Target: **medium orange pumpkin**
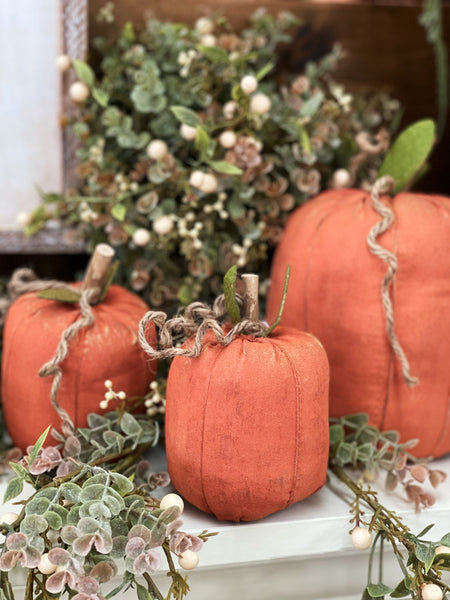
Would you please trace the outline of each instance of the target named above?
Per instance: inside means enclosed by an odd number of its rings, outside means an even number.
[[[378,238],[380,245],[397,255],[398,263],[393,295],[396,335],[410,363],[411,374],[418,377],[419,384],[408,388],[403,379],[401,367],[391,348],[386,331],[386,319],[381,299],[381,286],[387,267],[381,259],[371,253],[367,244],[368,231],[380,218],[373,208],[370,194],[359,190],[344,189],[325,192],[294,212],[289,219],[272,264],[270,292],[268,298],[267,317],[270,321],[276,313],[282,292],[284,272],[287,264],[291,265],[290,286],[281,323],[311,332],[323,342],[330,361],[330,414],[335,417],[362,411],[369,414],[371,423],[380,428],[399,430],[403,441],[417,437],[421,442],[412,450],[417,456],[442,455],[450,450],[450,198],[408,193],[382,198],[383,203],[393,210],[395,218],[392,227]]]
[[[170,367],[167,384],[165,429],[168,470],[175,488],[192,504],[222,520],[246,521],[259,519],[304,498],[319,489],[325,481],[328,456],[328,362],[323,347],[312,335],[278,326],[267,338],[240,334],[227,346],[220,346],[211,330],[205,335],[203,351],[197,358],[175,357]],[[192,339],[184,343],[190,347]]]
[[[88,412],[105,413],[98,407],[106,391],[104,381],[110,378],[116,391],[123,390],[130,396],[143,396],[148,390],[149,383],[155,378],[156,361],[150,361],[139,345],[137,334],[139,321],[149,308],[140,298],[120,286],[111,285],[103,302],[92,307],[94,324],[81,330],[69,342],[68,356],[61,364],[63,376],[58,393],[58,402],[68,413],[76,427],[85,426]],[[41,378],[38,374],[39,369],[53,357],[63,331],[80,317],[79,305],[38,298],[37,293],[33,292],[23,295],[13,302],[7,314],[4,333],[2,369],[2,400],[5,423],[14,443],[23,450],[34,442],[50,424],[58,430],[61,422],[50,402],[51,377]],[[154,326],[147,331],[149,338],[157,339]]]

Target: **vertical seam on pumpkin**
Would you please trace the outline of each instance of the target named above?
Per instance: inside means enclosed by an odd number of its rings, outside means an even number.
[[[220,352],[218,352],[214,360],[214,364],[210,370],[208,376],[207,386],[203,395],[202,418],[201,436],[200,445],[200,484],[202,496],[208,512],[214,514],[214,511],[210,507],[206,497],[203,475],[204,441],[205,426],[206,416],[207,400],[209,392],[210,386],[211,378],[216,366],[218,360],[220,356]]]
[[[317,225],[314,233],[311,239],[310,246],[310,252],[309,252],[307,268],[305,279],[305,283],[303,295],[304,317],[304,323],[303,328],[298,327],[303,330],[308,332],[308,304],[307,300],[310,276],[310,272],[312,267],[312,259],[314,251],[316,247],[316,239],[319,232],[325,222],[331,217],[336,206],[341,201],[340,197],[339,199],[335,200],[330,208],[328,214],[321,218],[321,219]]]
[[[290,368],[294,376],[295,382],[296,406],[296,434],[295,447],[294,466],[292,479],[292,483],[287,502],[286,507],[291,505],[293,503],[294,493],[297,484],[299,457],[300,424],[300,379],[297,371],[295,367],[295,364],[288,352],[281,345],[275,344],[274,345],[286,358]]]

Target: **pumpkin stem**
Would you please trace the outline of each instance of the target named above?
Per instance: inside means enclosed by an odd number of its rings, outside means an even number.
[[[259,284],[259,277],[255,274],[243,274],[241,278],[244,284],[244,317],[252,321],[259,321],[259,304],[258,300]]]
[[[108,245],[103,243],[97,245],[88,265],[84,280],[83,289],[93,289],[98,290],[98,294],[93,300],[95,302],[99,300],[105,282],[108,277],[110,264],[114,255],[114,249]]]

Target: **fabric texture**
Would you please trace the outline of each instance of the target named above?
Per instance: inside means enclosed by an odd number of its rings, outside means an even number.
[[[165,432],[168,467],[173,484],[183,497],[200,509],[213,514],[221,520],[250,521],[264,517],[312,494],[325,483],[328,455],[328,362],[323,347],[313,336],[279,326],[267,339],[243,335],[237,337],[226,347],[219,346],[211,331],[205,336],[206,346],[198,358],[175,357],[170,368],[167,385]]]
[[[286,265],[291,264],[291,277],[282,324],[313,333],[324,345],[330,361],[330,414],[335,417],[357,412],[368,412],[371,423],[381,428],[398,430],[403,441],[419,437],[419,444],[411,451],[418,456],[440,456],[450,451],[450,198],[408,193],[400,193],[392,199],[384,197],[382,202],[390,204],[395,216],[394,224],[376,241],[397,256],[398,266],[391,295],[394,307],[395,333],[410,363],[411,374],[420,378],[416,387],[408,387],[403,379],[400,365],[390,346],[386,330],[386,319],[381,299],[382,280],[387,270],[387,264],[371,253],[367,244],[368,231],[380,218],[373,208],[370,194],[359,190],[332,190],[324,193],[295,211],[290,218],[273,260],[267,314],[269,323],[275,317],[281,296]]]
[[[114,404],[110,403],[106,411],[100,409],[99,404],[105,393],[104,381],[110,378],[116,391],[125,391],[129,397],[144,395],[148,390],[149,383],[155,378],[156,362],[150,361],[138,343],[138,323],[149,308],[140,298],[123,288],[112,285],[109,289],[104,301],[92,307],[95,321],[92,327],[85,328],[70,340],[68,357],[61,363],[63,374],[57,401],[68,413],[76,427],[86,426],[86,418],[89,412],[103,413],[114,409]],[[80,316],[79,305],[37,298],[37,293],[28,293],[14,301],[8,312],[5,324],[2,366],[2,402],[6,426],[14,444],[24,450],[35,441],[50,424],[58,430],[60,423],[59,418],[50,401],[52,377],[41,378],[38,374],[39,369],[54,355],[63,331]],[[148,340],[156,345],[156,333],[153,324],[147,333]]]

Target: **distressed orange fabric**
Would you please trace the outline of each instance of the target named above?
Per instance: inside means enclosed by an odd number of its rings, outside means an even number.
[[[207,345],[198,358],[175,357],[170,368],[167,385],[166,412],[166,447],[169,473],[176,489],[192,504],[222,520],[245,521],[256,520],[281,509],[315,492],[325,483],[328,454],[328,362],[322,345],[311,335],[279,327],[267,339],[243,335],[236,337],[226,348],[217,344],[211,330],[205,337]]]
[[[137,334],[139,321],[148,309],[145,303],[137,296],[118,286],[111,286],[104,301],[92,307],[95,320],[93,326],[82,330],[69,342],[69,354],[62,364],[63,375],[57,401],[66,410],[76,426],[85,426],[88,412],[105,413],[98,407],[106,391],[104,381],[110,378],[116,391],[124,390],[128,396],[143,395],[148,391],[148,385],[155,377],[156,363],[150,361],[139,345]],[[50,424],[58,429],[61,421],[50,403],[52,377],[42,378],[38,375],[39,368],[54,356],[62,332],[81,315],[78,305],[37,298],[37,293],[27,293],[16,300],[9,309],[5,325],[2,367],[2,400],[5,422],[14,443],[23,450],[36,441],[39,436]],[[147,334],[150,343],[156,343],[156,333],[153,323]],[[108,410],[115,408],[111,402]]]
[[[398,268],[393,287],[396,335],[410,363],[411,375],[419,377],[420,383],[413,388],[407,387],[403,380],[401,366],[390,347],[386,331],[386,319],[381,300],[381,284],[388,265],[371,253],[367,244],[369,229],[382,218],[373,210],[370,195],[363,190],[329,190],[296,210],[289,219],[272,264],[272,282],[268,300],[267,317],[269,322],[274,318],[279,304],[286,265],[291,264],[291,278],[282,324],[311,332],[324,344],[330,363],[330,412],[333,417],[355,412],[368,412],[372,424],[385,429],[398,429],[403,441],[419,437],[420,443],[412,450],[417,456],[442,455],[450,451],[450,198],[408,193],[400,193],[392,199],[384,197],[382,202],[389,203],[395,215],[393,226],[378,238],[378,243],[398,256]]]

